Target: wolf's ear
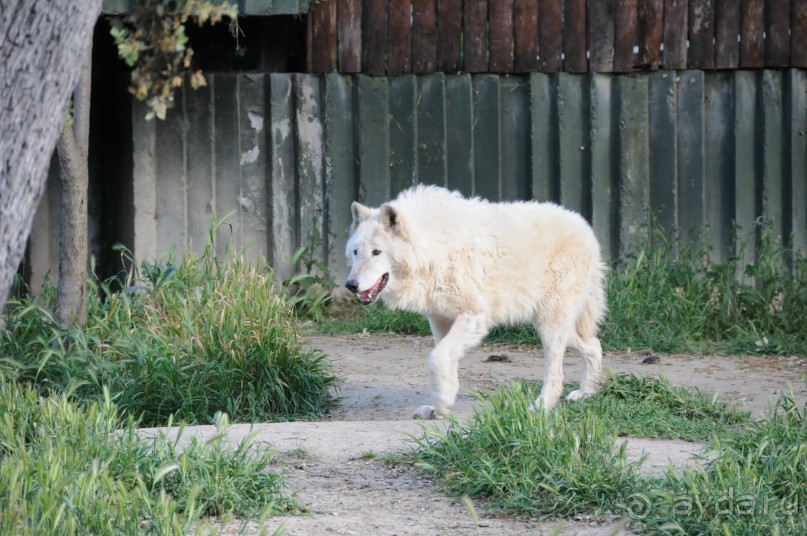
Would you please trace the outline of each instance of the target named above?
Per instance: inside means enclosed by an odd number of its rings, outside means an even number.
[[[351,232],[356,230],[357,226],[368,219],[372,216],[372,210],[369,208],[357,202],[353,202],[351,206],[352,217],[353,219],[351,227]]]
[[[399,212],[389,204],[381,205],[380,212],[380,217],[383,228],[388,232],[392,234],[396,234],[401,236],[405,236],[405,226],[402,221]]]

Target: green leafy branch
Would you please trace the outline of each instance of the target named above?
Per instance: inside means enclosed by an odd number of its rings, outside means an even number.
[[[193,54],[186,32],[186,24],[190,22],[200,27],[208,23],[215,25],[227,17],[237,25],[237,7],[228,3],[215,4],[208,0],[139,0],[131,13],[113,19],[111,33],[118,50],[118,55],[132,70],[129,90],[138,100],[146,102],[149,109],[145,119],[150,120],[154,118],[165,119],[167,110],[174,106],[174,91],[182,85],[184,73],[191,69]],[[199,69],[190,74],[190,86],[195,89],[206,85],[205,77]]]

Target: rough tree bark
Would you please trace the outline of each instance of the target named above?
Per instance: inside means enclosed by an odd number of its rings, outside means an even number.
[[[61,205],[62,211],[60,228],[59,271],[55,317],[60,326],[67,327],[74,323],[83,326],[86,319],[86,286],[88,253],[87,236],[88,232],[87,217],[89,125],[91,100],[92,54],[92,40],[87,48],[81,76],[77,87],[73,94],[73,124],[62,127],[57,146],[61,170]]]
[[[0,139],[0,305],[5,304],[30,233],[35,211],[43,192],[49,162],[62,124],[66,115],[69,96],[75,88],[86,60],[85,56],[101,6],[101,0],[19,0],[0,2]]]

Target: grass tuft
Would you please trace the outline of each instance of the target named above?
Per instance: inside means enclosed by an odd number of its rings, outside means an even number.
[[[638,526],[649,532],[677,532],[685,534],[730,534],[737,535],[778,534],[807,534],[807,424],[807,406],[799,407],[791,397],[785,395],[778,402],[772,415],[749,425],[743,432],[716,438],[710,446],[711,461],[705,468],[695,467],[681,471],[669,470],[659,488],[639,496],[648,507],[637,520]]]
[[[625,450],[616,446],[616,434],[591,412],[586,412],[582,419],[573,420],[562,410],[546,414],[532,411],[530,407],[537,393],[529,387],[517,384],[509,390],[499,389],[486,400],[487,404],[475,412],[471,422],[465,426],[452,418],[445,433],[429,431],[418,442],[418,449],[415,454],[416,466],[429,475],[441,478],[441,486],[452,494],[486,498],[493,508],[539,517],[571,516],[583,513],[608,514],[614,512],[637,485],[637,463],[628,461]]]
[[[707,352],[717,349],[742,354],[807,354],[807,333],[800,326],[807,311],[807,257],[783,246],[774,238],[770,223],[762,222],[758,225],[759,240],[756,264],[744,265],[739,254],[721,262],[715,262],[705,234],[684,248],[658,228],[652,228],[610,274],[608,281],[609,313],[603,329],[603,338],[609,348],[650,348],[665,352]]]
[[[293,501],[281,495],[282,479],[280,474],[265,470],[275,463],[275,453],[269,448],[260,448],[254,442],[255,433],[249,434],[236,445],[230,445],[227,440],[229,420],[226,414],[217,414],[215,418],[216,434],[202,442],[197,436],[184,441],[182,427],[171,441],[162,433],[156,436],[150,444],[152,464],[160,468],[161,472],[154,476],[155,488],[176,498],[179,506],[184,509],[190,507],[185,498],[192,497],[199,503],[196,507],[203,516],[222,516],[231,514],[244,518],[256,518],[269,513],[299,511],[300,507]]]
[[[610,377],[599,395],[577,403],[561,406],[549,415],[530,411],[530,404],[539,394],[538,384],[521,384],[494,392],[466,425],[452,419],[444,433],[425,428],[413,455],[420,470],[438,479],[439,486],[458,497],[482,498],[490,509],[542,518],[585,514],[617,516],[640,532],[656,534],[805,534],[807,528],[807,406],[799,407],[791,397],[782,397],[769,418],[758,421],[716,399],[670,386],[665,379],[619,375]],[[616,435],[626,433],[636,437],[662,437],[672,439],[697,439],[706,441],[705,466],[695,465],[678,472],[670,467],[662,479],[640,476],[641,461],[627,460],[624,447],[617,447]]]
[[[572,418],[578,419],[590,411],[610,423],[617,435],[664,439],[679,439],[687,441],[706,441],[717,435],[725,435],[742,428],[750,422],[750,414],[733,407],[714,396],[708,396],[695,390],[672,386],[664,375],[643,377],[633,374],[611,374],[603,384],[600,394],[567,406],[566,410]]]
[[[161,433],[148,441],[138,436],[133,418],[122,419],[107,392],[102,402],[78,405],[65,395],[54,395],[44,399],[33,389],[15,384],[0,375],[0,505],[0,533],[20,535],[61,534],[189,534],[200,516],[210,514],[270,513],[296,508],[294,503],[282,495],[282,478],[266,471],[272,459],[268,454],[254,451],[248,438],[233,451],[220,440],[226,430],[226,421],[219,417],[217,438],[203,443],[193,441],[181,450]]]
[[[326,320],[319,324],[316,331],[321,334],[328,335],[339,333],[360,333],[364,332],[375,333],[394,333],[402,335],[430,335],[428,321],[421,315],[406,311],[390,310],[381,302],[366,306],[361,306],[357,303],[350,303],[332,307]]]
[[[278,292],[270,270],[264,266],[248,266],[243,260],[233,257],[220,261],[209,251],[198,259],[187,255],[179,264],[141,264],[142,279],[126,281],[121,292],[112,292],[113,281],[90,291],[87,324],[83,330],[58,328],[49,312],[52,304],[29,300],[10,303],[0,335],[0,369],[18,381],[32,383],[41,393],[67,392],[80,401],[100,401],[105,385],[122,410],[139,418],[146,426],[162,425],[169,419],[190,424],[211,422],[218,411],[231,415],[235,421],[274,421],[317,417],[335,403],[331,391],[338,383],[324,354],[317,350],[304,348],[297,335],[298,326],[290,307]]]

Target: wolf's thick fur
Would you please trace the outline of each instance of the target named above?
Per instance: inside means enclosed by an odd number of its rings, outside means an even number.
[[[602,260],[599,245],[589,224],[579,215],[552,203],[525,202],[491,203],[478,198],[468,199],[440,187],[418,186],[401,193],[398,198],[375,209],[356,203],[352,205],[353,227],[345,250],[352,268],[346,285],[366,305],[381,297],[389,307],[421,313],[428,318],[436,345],[428,358],[429,384],[433,404],[419,407],[415,418],[441,418],[449,414],[458,392],[458,362],[466,350],[480,343],[490,329],[499,324],[533,322],[541,338],[546,356],[544,386],[534,406],[551,410],[561,395],[563,378],[562,361],[567,345],[579,351],[586,364],[579,389],[567,397],[573,401],[597,392],[603,354],[596,332],[607,308],[603,286],[606,267]]]

